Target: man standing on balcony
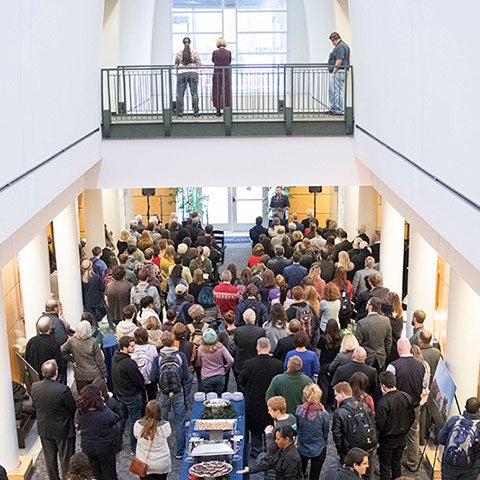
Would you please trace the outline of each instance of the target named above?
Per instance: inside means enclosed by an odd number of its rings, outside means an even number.
[[[337,32],[332,32],[329,37],[334,47],[329,56],[328,63],[328,68],[330,73],[329,88],[329,95],[330,109],[329,113],[335,115],[344,115],[343,90],[345,81],[346,69],[349,65],[350,61],[350,48],[341,38]]]

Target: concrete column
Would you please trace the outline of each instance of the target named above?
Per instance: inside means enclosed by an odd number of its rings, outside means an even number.
[[[339,186],[338,191],[338,225],[348,232],[348,240],[351,240],[355,237],[358,224],[359,206],[359,186]]]
[[[378,192],[373,187],[367,186],[360,186],[358,189],[358,224],[364,224],[367,228],[366,233],[371,238],[378,225]],[[356,224],[354,234],[356,234]]]
[[[40,231],[19,253],[19,263],[20,285],[22,294],[26,333],[26,338],[29,339],[36,335],[36,321],[44,310],[45,301],[50,298],[50,272],[47,237],[45,231]]]
[[[152,60],[152,45],[155,4],[155,0],[143,0],[140,2],[137,0],[120,0],[119,17],[119,65],[150,65]]]
[[[53,221],[55,240],[58,277],[59,294],[63,307],[64,317],[72,326],[76,325],[80,320],[83,310],[83,305],[81,289],[80,263],[79,252],[79,233],[76,202],[74,201],[63,210]]]
[[[121,191],[118,189],[103,189],[102,193],[103,211],[104,221],[108,229],[113,232],[114,243],[118,240],[120,232],[124,227],[124,214],[121,207],[120,197]]]
[[[404,218],[394,209],[390,203],[383,199],[382,206],[382,227],[381,258],[380,269],[383,275],[383,285],[401,296],[402,290],[403,263],[404,247]]]
[[[448,304],[447,337],[446,352],[446,363],[457,386],[457,397],[462,410],[466,399],[477,394],[480,359],[480,324],[477,317],[480,307],[480,296],[451,268],[450,273],[450,278]]]
[[[408,338],[413,332],[413,328],[410,321],[415,310],[420,309],[424,311],[427,315],[425,323],[425,327],[432,332],[433,326],[433,321],[435,310],[436,285],[437,277],[437,265],[438,253],[411,227],[410,234],[409,257],[408,286],[408,301],[407,320],[406,324]],[[382,250],[383,248],[383,239],[382,241]]]
[[[103,206],[102,190],[96,189],[88,189],[84,191],[84,212],[85,220],[86,250],[87,256],[91,257],[92,248],[99,245],[102,249],[105,245]]]
[[[156,0],[155,5],[155,12],[153,22],[152,56],[152,65],[168,65],[172,64],[172,55],[175,50],[180,48],[180,46],[172,46],[172,32],[171,9],[171,0]]]
[[[3,346],[0,350],[0,365],[2,365],[0,376],[0,410],[2,413],[0,416],[0,463],[7,471],[19,467],[19,452],[17,439],[15,415],[11,380],[12,382],[8,342],[4,301],[3,295],[0,295],[0,336]],[[1,282],[0,280],[0,292],[1,290]]]
[[[124,192],[124,199],[125,221],[125,228],[127,228],[128,230],[129,223],[134,220],[135,214],[134,202],[133,189],[125,189]]]

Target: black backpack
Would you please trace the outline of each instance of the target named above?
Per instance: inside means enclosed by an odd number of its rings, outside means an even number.
[[[445,447],[443,459],[442,461],[451,466],[460,467],[466,467],[471,466],[474,461],[478,458],[480,451],[480,436],[479,426],[480,420],[472,420],[462,416],[454,424]]]
[[[182,366],[182,360],[177,351],[169,355],[161,352],[160,350],[158,361],[159,361],[159,385],[161,393],[171,397],[182,390],[183,386],[181,366]]]
[[[344,324],[347,325],[352,317],[354,312],[354,308],[353,304],[350,299],[349,293],[345,290],[341,290],[340,305],[339,315],[338,313],[340,323],[343,329],[344,328]]]
[[[373,418],[371,414],[361,402],[356,402],[356,406],[346,406],[342,407],[347,411],[347,441],[352,448],[355,447],[368,451],[375,447],[378,441],[378,436],[376,426]]]
[[[250,309],[254,310],[256,316],[256,320],[255,324],[258,326],[262,326],[264,322],[264,321],[268,320],[263,318],[262,310],[260,306],[260,302],[258,300],[252,299],[246,299],[245,302],[246,306],[245,310]]]

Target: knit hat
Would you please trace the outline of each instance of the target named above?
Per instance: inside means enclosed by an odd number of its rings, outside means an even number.
[[[177,284],[175,288],[175,293],[178,295],[182,295],[186,293],[187,291],[187,287],[183,284]]]
[[[204,331],[203,336],[203,341],[207,344],[212,344],[216,343],[217,339],[217,335],[215,331],[212,328],[208,328]]]

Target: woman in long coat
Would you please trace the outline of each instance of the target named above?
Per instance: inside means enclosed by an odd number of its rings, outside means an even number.
[[[221,110],[225,107],[230,107],[231,88],[230,87],[230,68],[214,68],[212,95],[214,107],[216,108],[216,115],[221,117],[222,113]],[[220,37],[216,44],[217,48],[212,55],[212,61],[215,67],[228,67],[231,62],[231,52],[225,48],[227,44],[224,38]]]

